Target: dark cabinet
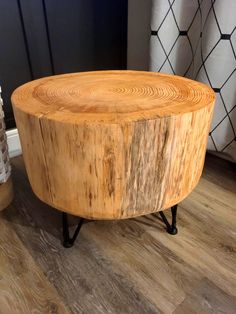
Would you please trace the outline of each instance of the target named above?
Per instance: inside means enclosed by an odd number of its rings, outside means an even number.
[[[127,0],[9,0],[0,0],[0,84],[2,88],[2,97],[4,101],[4,110],[7,129],[15,126],[10,100],[10,96],[13,90],[18,86],[33,79],[60,73],[106,69],[126,69],[127,35]]]

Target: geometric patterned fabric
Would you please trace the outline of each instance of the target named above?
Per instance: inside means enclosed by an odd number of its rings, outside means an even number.
[[[7,142],[5,130],[5,126],[3,109],[2,107],[3,103],[1,97],[1,86],[0,89],[0,184],[6,182],[9,177],[11,173],[11,169],[9,159]]]
[[[236,161],[236,0],[153,0],[151,27],[150,52],[150,70],[153,71],[169,73],[188,77],[205,83],[212,87],[216,94],[217,99],[210,132],[208,144],[208,149],[213,151],[222,152],[230,156],[232,160]]]

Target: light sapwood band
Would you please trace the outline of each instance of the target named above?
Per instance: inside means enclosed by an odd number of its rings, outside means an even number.
[[[68,74],[48,77],[30,82],[20,87],[13,93],[12,101],[28,176],[33,190],[40,199],[56,208],[82,217],[94,219],[119,219],[141,215],[165,209],[179,202],[189,194],[198,182],[202,172],[208,135],[215,99],[214,92],[204,84],[176,76],[158,73],[134,71],[99,71]]]

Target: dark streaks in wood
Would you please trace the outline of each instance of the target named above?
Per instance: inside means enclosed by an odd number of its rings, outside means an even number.
[[[98,71],[75,73],[43,78],[23,85],[15,90],[12,96],[12,101],[28,176],[33,191],[42,201],[62,211],[88,219],[125,219],[164,210],[182,201],[196,187],[202,172],[211,118],[214,106],[215,96],[213,90],[201,83],[177,76],[151,72],[133,71]]]
[[[213,284],[208,279],[204,278],[197,287],[196,289],[191,292],[189,296],[180,304],[174,312],[174,314],[193,314],[197,313],[206,314],[214,314],[218,313],[227,314],[235,314],[236,306],[236,298],[228,295],[223,291]],[[198,309],[196,313],[196,308]]]
[[[0,255],[0,295],[1,307],[0,312],[5,314],[38,312],[43,313],[105,313],[117,314],[136,313],[178,313],[189,314],[198,312],[205,313],[234,313],[235,308],[236,286],[235,264],[236,260],[235,252],[236,228],[235,209],[236,197],[234,191],[236,180],[235,171],[231,164],[219,161],[216,157],[208,156],[203,176],[199,184],[189,197],[180,204],[178,220],[180,232],[175,239],[167,234],[161,221],[156,214],[120,221],[95,221],[85,224],[81,230],[80,239],[71,251],[65,250],[61,244],[61,217],[60,213],[43,203],[34,196],[27,179],[21,156],[13,159],[13,178],[16,196],[14,202],[0,216],[1,237],[0,244],[2,249]],[[78,220],[71,217],[69,225],[74,226]],[[21,298],[11,291],[11,287],[20,292]],[[219,170],[219,165],[223,165],[225,171]]]

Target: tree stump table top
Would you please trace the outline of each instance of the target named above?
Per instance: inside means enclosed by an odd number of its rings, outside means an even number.
[[[96,71],[52,76],[33,81],[20,87],[13,93],[12,100],[14,112],[22,146],[26,168],[31,185],[35,193],[40,199],[56,208],[85,218],[102,219],[119,219],[141,215],[165,209],[177,203],[187,196],[196,185],[201,175],[203,166],[209,129],[215,100],[214,92],[204,84],[176,76],[151,72],[131,71]]]

